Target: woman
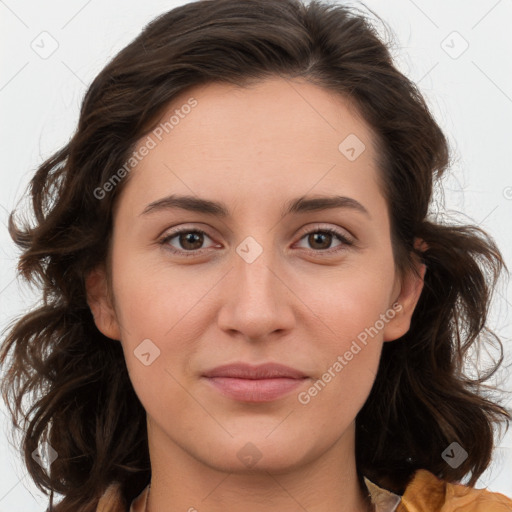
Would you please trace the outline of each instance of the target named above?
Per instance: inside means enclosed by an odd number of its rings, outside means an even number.
[[[8,366],[2,388],[16,421],[23,426],[25,462],[39,488],[50,491],[50,510],[57,511],[296,511],[512,511],[511,499],[472,487],[491,460],[494,426],[510,420],[510,412],[481,393],[487,375],[472,380],[461,372],[468,350],[493,338],[486,329],[486,312],[503,260],[493,241],[477,227],[438,224],[427,214],[434,181],[448,167],[448,143],[415,86],[394,67],[387,49],[363,14],[343,6],[293,0],[205,0],[178,7],[156,19],[99,74],[85,96],[77,131],[69,143],[39,168],[30,185],[36,225],[20,226],[11,215],[10,234],[23,251],[19,267],[25,278],[39,281],[44,304],[16,322],[3,345],[0,361]],[[22,401],[31,392],[39,393],[24,424]],[[64,496],[54,505],[54,492]]]

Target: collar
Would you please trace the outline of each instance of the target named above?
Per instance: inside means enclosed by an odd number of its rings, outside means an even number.
[[[371,501],[375,508],[375,512],[395,512],[401,501],[401,496],[390,491],[380,487],[376,484],[370,481],[368,478],[364,477],[364,482],[370,494]]]
[[[364,482],[368,490],[372,504],[375,506],[375,512],[395,512],[401,501],[401,496],[400,496],[380,487],[365,477],[364,478]],[[147,486],[132,503],[129,512],[143,512],[143,508],[148,490]]]

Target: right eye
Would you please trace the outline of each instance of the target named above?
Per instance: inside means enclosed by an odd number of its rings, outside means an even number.
[[[196,256],[203,253],[207,248],[200,247],[204,242],[205,237],[211,240],[211,239],[204,231],[196,229],[183,228],[166,234],[159,240],[159,244],[165,247],[175,254],[182,255],[187,257]],[[177,247],[172,242],[174,238],[176,243],[182,247]]]

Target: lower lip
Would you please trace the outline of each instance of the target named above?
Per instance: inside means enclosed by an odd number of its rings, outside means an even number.
[[[266,402],[275,400],[289,393],[299,387],[306,379],[286,378],[248,379],[225,377],[208,377],[207,380],[219,391],[226,396],[236,400],[248,402]]]

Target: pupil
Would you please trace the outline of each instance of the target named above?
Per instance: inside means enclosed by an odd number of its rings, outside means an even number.
[[[189,232],[191,233],[185,233],[187,234],[181,236],[180,242],[182,245],[182,247],[190,249],[195,249],[200,248],[195,246],[199,243],[199,247],[202,243],[202,238],[199,233],[193,232]],[[192,247],[188,246],[188,244],[192,244]],[[194,237],[195,239],[195,245],[194,244]]]
[[[328,239],[331,235],[327,233],[315,233],[311,235],[310,236],[310,242],[313,247],[315,243],[319,242],[321,246],[320,248],[328,248],[330,244],[328,241],[326,244],[326,239]],[[324,243],[322,245],[322,239]]]

